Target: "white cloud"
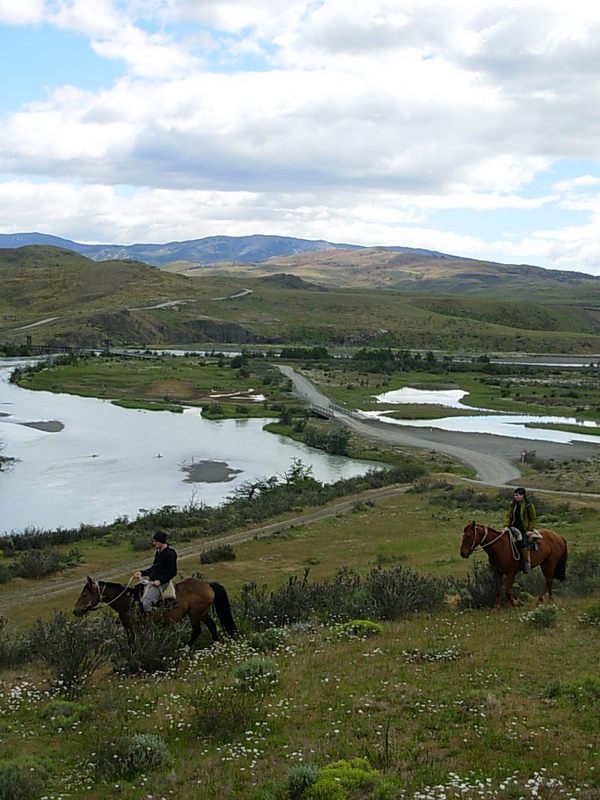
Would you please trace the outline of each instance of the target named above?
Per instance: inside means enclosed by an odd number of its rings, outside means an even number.
[[[0,24],[20,24],[43,21],[61,30],[85,35],[96,55],[123,65],[123,76],[102,91],[82,91],[75,62],[70,85],[51,87],[43,104],[22,102],[19,111],[0,117],[0,171],[16,177],[0,191],[0,210],[7,226],[12,212],[6,189],[24,198],[13,210],[17,229],[43,228],[68,237],[122,241],[263,232],[375,244],[405,244],[485,257],[485,250],[521,261],[536,257],[547,263],[593,264],[597,214],[594,166],[600,158],[600,118],[597,112],[597,76],[600,69],[600,7],[577,0],[566,6],[556,0],[508,0],[502,4],[464,0],[357,0],[181,0],[64,0],[0,2]],[[588,217],[577,227],[567,217],[558,231],[477,235],[477,214],[505,209],[525,212],[545,208]],[[472,213],[473,236],[452,235],[430,224],[449,211]],[[586,162],[571,178],[562,171],[550,194],[537,178],[551,174],[553,164]],[[127,201],[115,186],[130,186]],[[27,202],[33,222],[26,225]],[[31,203],[32,191],[42,204]]]
[[[44,13],[44,0],[0,0],[0,25],[16,25],[35,24],[42,21]]]

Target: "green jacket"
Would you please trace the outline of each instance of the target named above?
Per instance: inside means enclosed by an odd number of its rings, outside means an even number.
[[[522,526],[525,531],[531,531],[536,528],[537,520],[536,512],[532,503],[524,499],[520,503],[520,514]],[[515,525],[515,511],[517,503],[513,500],[508,508],[505,519],[505,527],[510,527]]]

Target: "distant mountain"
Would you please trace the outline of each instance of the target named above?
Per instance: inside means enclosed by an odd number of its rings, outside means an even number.
[[[240,237],[216,236],[193,240],[160,244],[137,244],[127,245],[105,244],[84,244],[49,235],[34,232],[30,233],[0,234],[0,248],[17,248],[29,245],[52,245],[72,250],[96,261],[115,260],[135,260],[159,267],[176,262],[192,265],[214,264],[223,262],[244,263],[256,263],[272,258],[311,252],[341,249],[361,249],[356,245],[331,243],[323,240],[308,240],[290,237],[263,235],[256,235]]]

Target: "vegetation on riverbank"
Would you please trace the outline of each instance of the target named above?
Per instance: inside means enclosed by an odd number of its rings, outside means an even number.
[[[243,636],[210,648],[206,637],[191,655],[159,629],[146,643],[147,650],[169,638],[170,650],[162,672],[132,672],[125,643],[112,612],[76,621],[56,613],[70,611],[79,590],[57,602],[31,592],[28,600],[44,619],[31,627],[48,656],[27,641],[29,623],[22,619],[0,631],[2,739],[0,787],[18,786],[24,798],[75,796],[101,800],[113,792],[129,800],[178,795],[226,796],[232,800],[440,800],[454,798],[502,800],[509,797],[593,800],[599,790],[597,719],[597,660],[600,556],[595,539],[596,507],[534,495],[541,524],[554,527],[569,538],[568,583],[557,587],[558,607],[535,610],[530,597],[542,578],[538,570],[519,582],[523,608],[496,613],[471,607],[475,582],[484,597],[490,582],[483,552],[475,556],[474,570],[457,556],[462,524],[473,516],[493,522],[502,514],[510,493],[467,489],[444,483],[416,483],[412,492],[356,508],[335,519],[317,521],[268,538],[237,544],[236,559],[202,565],[205,580],[219,580],[227,588]],[[123,543],[90,551],[88,563],[73,568],[81,575],[97,574],[103,553],[111,558]],[[97,664],[76,661],[77,642],[102,655]],[[7,658],[21,644],[19,666],[7,666]],[[180,568],[189,574],[195,560],[180,559]],[[83,680],[71,680],[74,663]]]

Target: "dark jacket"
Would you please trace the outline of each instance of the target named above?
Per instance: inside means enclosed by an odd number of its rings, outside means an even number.
[[[174,578],[177,573],[177,552],[168,545],[162,551],[156,550],[152,566],[146,569],[141,571],[141,575],[148,576],[151,581],[158,580],[162,583],[166,583]]]
[[[536,512],[532,502],[524,500],[517,504],[514,499],[508,509],[505,520],[505,527],[517,527],[523,533],[527,531],[531,531],[535,529],[537,522]]]

